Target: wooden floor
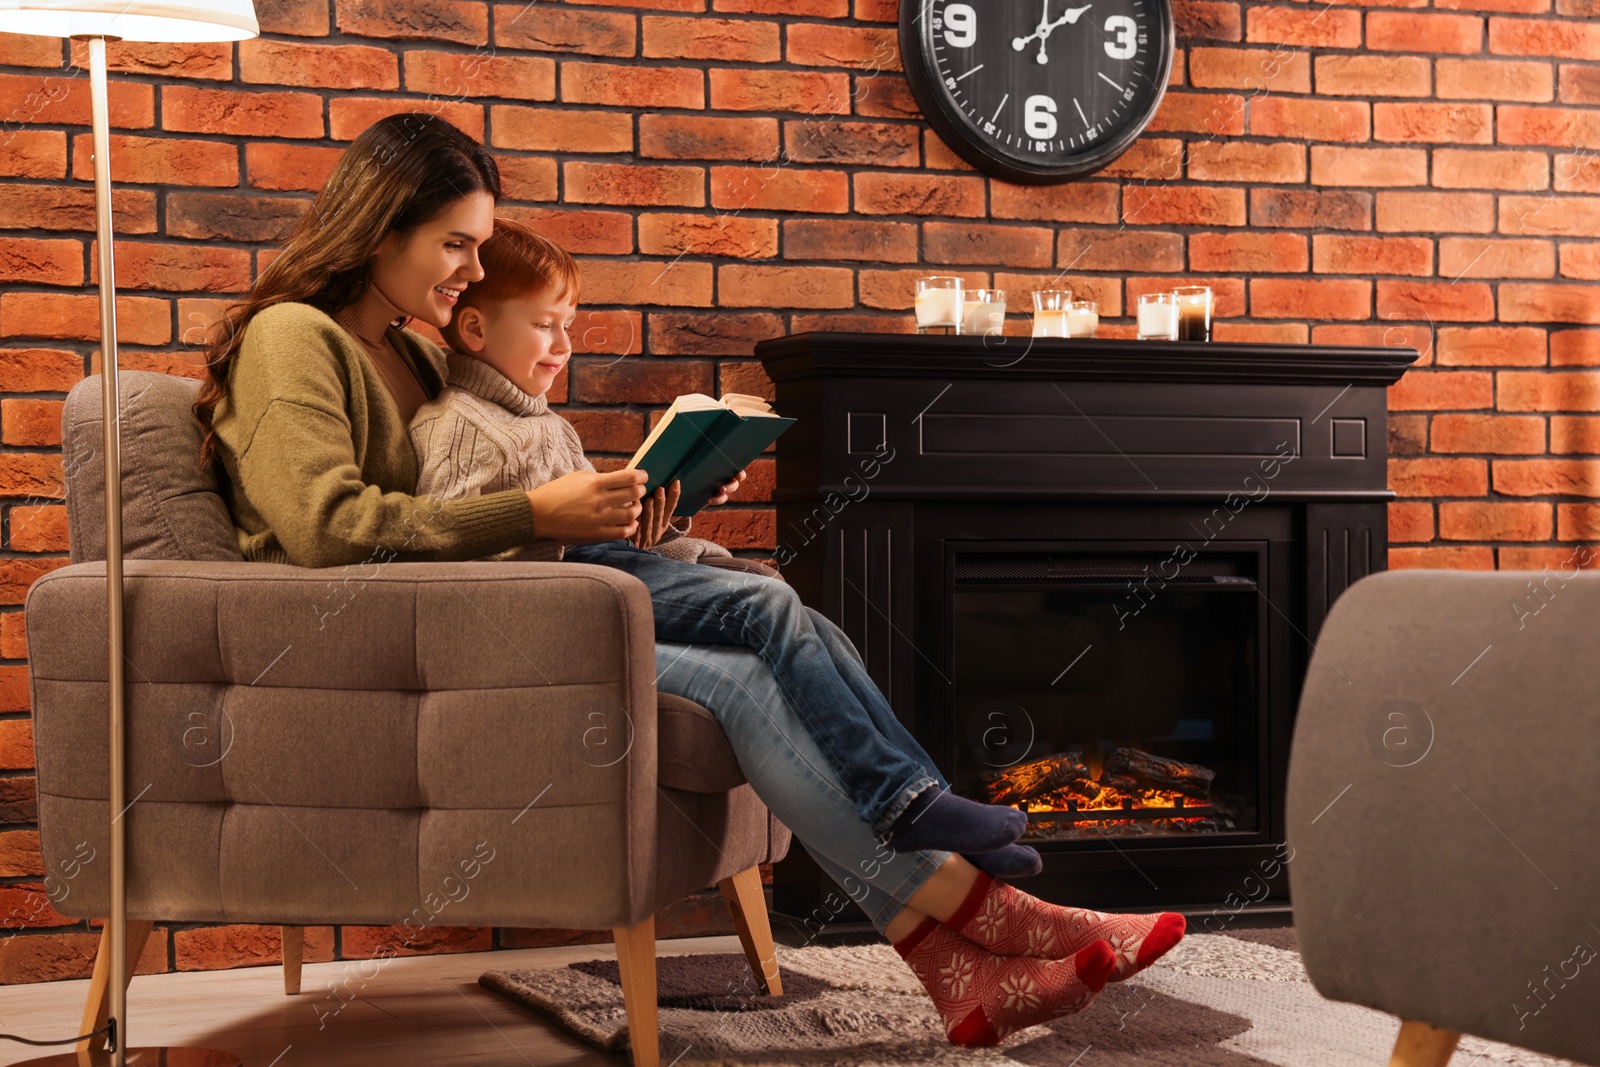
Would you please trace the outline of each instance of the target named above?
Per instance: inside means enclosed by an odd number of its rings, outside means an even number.
[[[294,998],[283,995],[281,969],[275,966],[135,977],[129,989],[131,1045],[195,1044],[234,1052],[249,1067],[385,1067],[404,1064],[470,1064],[485,1067],[627,1067],[625,1057],[604,1054],[563,1034],[540,1016],[476,985],[485,970],[562,966],[572,961],[615,955],[610,944],[394,959],[364,965],[349,961],[304,965],[302,993]],[[0,987],[0,1029],[32,1038],[75,1035],[89,983],[85,980]],[[742,951],[734,936],[659,941],[658,955]],[[70,1045],[39,1050],[0,1040],[0,1065],[14,1064],[35,1056],[70,1050]],[[330,985],[349,990],[342,1001],[329,993]]]

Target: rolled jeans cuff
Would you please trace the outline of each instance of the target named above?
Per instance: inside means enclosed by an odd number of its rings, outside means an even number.
[[[885,811],[873,826],[873,831],[878,842],[887,845],[890,830],[914,800],[928,789],[939,787],[939,782],[930,776],[924,775],[912,779],[901,789],[894,802]]]

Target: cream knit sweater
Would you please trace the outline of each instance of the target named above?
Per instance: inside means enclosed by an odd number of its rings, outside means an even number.
[[[559,414],[550,410],[545,395],[530,396],[486,363],[453,350],[446,350],[447,386],[431,401],[420,407],[410,425],[410,435],[418,457],[419,475],[415,493],[448,501],[491,494],[509,489],[530,490],[574,471],[595,469],[586,457],[576,430]],[[728,550],[710,541],[685,536],[690,519],[675,519],[653,551],[671,558],[694,561],[704,556],[732,556]],[[562,558],[563,546],[547,539],[538,539],[522,547],[497,554],[493,559],[556,560]]]

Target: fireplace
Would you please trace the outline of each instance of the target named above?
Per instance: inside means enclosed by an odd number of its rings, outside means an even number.
[[[1284,778],[1295,704],[1319,624],[1342,589],[1383,565],[1387,546],[1386,389],[1417,356],[1413,349],[1028,339],[809,334],[760,343],[756,348],[776,386],[776,409],[800,420],[777,446],[777,559],[802,597],[849,633],[890,704],[963,796],[1015,805],[1030,816],[1026,841],[1042,851],[1046,871],[1024,885],[1042,897],[1100,907],[1172,907],[1203,913],[1248,893],[1258,903],[1286,902],[1282,863]],[[774,871],[774,913],[841,926],[853,915],[822,906],[836,890],[799,848]]]

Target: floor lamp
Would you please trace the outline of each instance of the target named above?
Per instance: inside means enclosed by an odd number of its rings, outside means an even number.
[[[110,803],[110,1005],[107,1034],[111,1050],[102,1050],[94,1040],[90,1055],[65,1054],[31,1060],[27,1064],[69,1066],[87,1063],[213,1067],[235,1067],[241,1061],[231,1054],[202,1049],[126,1048],[127,932],[126,825],[121,816],[126,806],[126,774],[122,542],[115,288],[107,94],[106,41],[191,43],[243,40],[259,34],[252,0],[0,0],[0,31],[86,40],[89,51],[99,277],[106,509]]]

